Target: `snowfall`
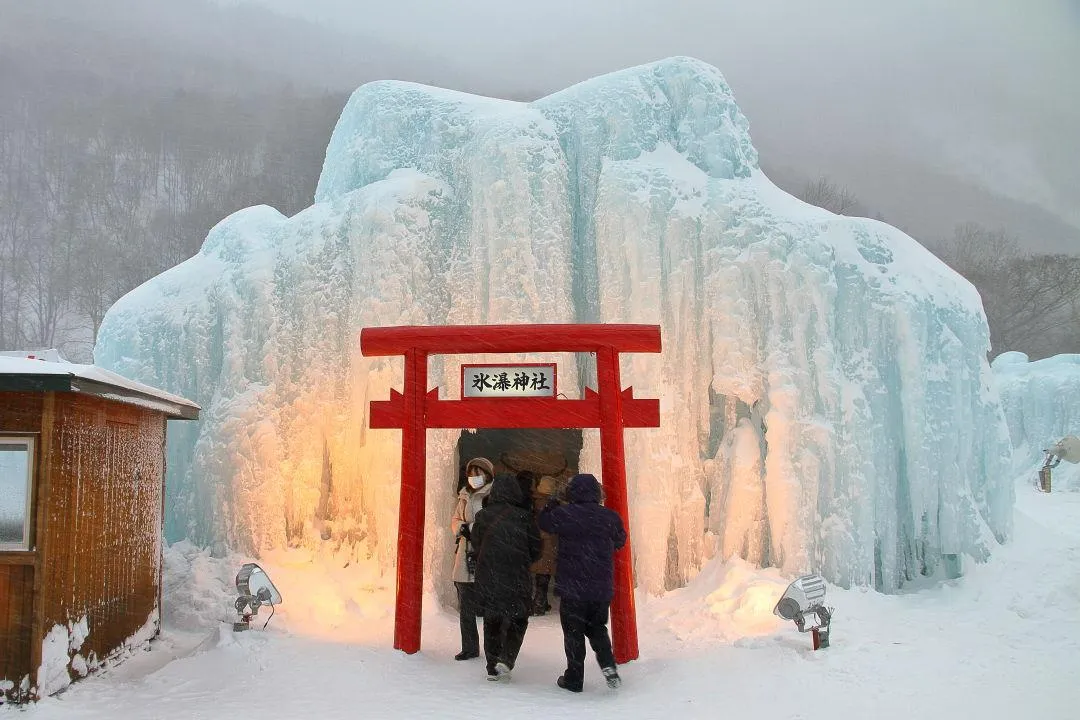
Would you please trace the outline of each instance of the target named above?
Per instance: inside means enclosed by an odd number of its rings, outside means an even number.
[[[1080,709],[1080,465],[1061,464],[1049,495],[1034,488],[1043,449],[1080,426],[1080,355],[1035,361],[1013,352],[988,363],[989,334],[977,291],[909,237],[882,222],[834,216],[783,194],[761,173],[745,119],[719,71],[689,58],[674,58],[592,80],[526,105],[403,83],[371,83],[354,92],[332,136],[313,206],[289,219],[264,206],[240,211],[214,227],[199,254],[121,298],[104,319],[94,357],[100,367],[201,404],[199,423],[170,424],[161,637],[25,710],[28,718],[455,717],[481,713],[498,717],[1072,718]],[[557,614],[533,619],[511,681],[487,683],[482,661],[454,662],[459,639],[448,568],[457,431],[429,432],[422,651],[410,656],[392,649],[399,433],[368,429],[368,403],[401,388],[401,360],[363,357],[356,341],[363,326],[500,322],[641,322],[661,325],[664,353],[623,359],[623,383],[660,402],[661,428],[625,433],[641,654],[621,669],[623,687],[609,691],[595,666],[587,667],[585,693],[572,696],[554,685],[564,663]],[[830,648],[813,652],[810,637],[772,613],[788,582],[809,571],[829,580],[826,604],[835,609]],[[232,632],[235,573],[251,559],[263,565],[284,601],[246,633]],[[527,357],[559,363],[559,386],[574,394],[595,381],[588,356]],[[430,380],[454,398],[461,362],[492,362],[479,347],[476,356],[432,359]],[[579,467],[599,470],[597,434],[585,432]]]

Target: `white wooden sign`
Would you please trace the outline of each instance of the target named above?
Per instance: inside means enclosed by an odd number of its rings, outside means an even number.
[[[533,397],[555,397],[557,390],[556,364],[518,364],[498,365],[478,364],[461,366],[461,398],[510,398]]]

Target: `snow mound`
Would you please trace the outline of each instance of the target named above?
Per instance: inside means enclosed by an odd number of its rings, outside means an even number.
[[[397,82],[365,84],[350,98],[330,141],[314,205],[289,219],[267,206],[243,209],[213,227],[198,255],[129,293],[108,312],[99,335],[95,361],[122,374],[194,399],[204,408],[200,423],[169,429],[167,537],[256,554],[289,546],[330,551],[390,568],[395,556],[400,452],[398,432],[368,430],[367,405],[401,384],[400,360],[360,357],[357,339],[362,327],[533,322],[640,322],[662,326],[664,354],[623,358],[622,379],[641,397],[660,397],[661,428],[627,432],[627,466],[638,585],[655,594],[687,583],[711,557],[736,557],[792,575],[816,570],[835,583],[894,591],[914,577],[934,574],[944,556],[966,554],[981,561],[1011,530],[1013,493],[1007,432],[986,361],[988,331],[977,292],[908,236],[880,222],[832,215],[782,193],[760,172],[746,121],[719,71],[691,58],[675,58],[606,75],[526,105]],[[456,431],[431,431],[429,437],[426,555],[429,583],[448,588],[452,540],[444,521],[453,504]],[[560,386],[572,397],[596,375],[592,357],[558,356]],[[456,398],[460,362],[493,362],[489,355],[432,359],[429,382]],[[598,434],[586,432],[582,468],[598,473]]]
[[[760,570],[738,558],[722,563],[717,559],[710,561],[686,587],[670,593],[647,606],[648,616],[665,628],[683,645],[689,647],[739,642],[752,638],[770,636],[789,625],[772,612],[787,587],[788,581],[775,569]]]
[[[163,552],[162,603],[163,626],[167,629],[188,632],[204,631],[222,622],[232,622],[236,615],[234,604],[237,594],[235,578],[237,572],[246,560],[238,556],[215,558],[208,549],[200,548],[187,540],[168,545]]]

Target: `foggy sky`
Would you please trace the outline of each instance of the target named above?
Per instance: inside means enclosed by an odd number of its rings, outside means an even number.
[[[496,0],[407,0],[354,2],[350,0],[256,0],[265,7],[323,23],[345,33],[441,60],[425,70],[424,81],[474,92],[521,98],[537,97],[601,73],[673,55],[693,55],[719,67],[733,87],[766,166],[847,168],[848,182],[882,183],[872,167],[883,162],[912,162],[980,186],[996,194],[1032,203],[1080,228],[1080,0],[908,0],[901,2],[774,0],[547,0],[537,3]]]

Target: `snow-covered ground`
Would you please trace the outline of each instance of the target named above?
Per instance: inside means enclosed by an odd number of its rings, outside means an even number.
[[[970,566],[961,580],[936,582],[898,596],[829,587],[828,602],[836,608],[831,649],[813,653],[808,638],[770,613],[786,582],[774,570],[757,570],[739,561],[708,566],[686,589],[639,601],[642,658],[623,667],[624,686],[616,692],[606,689],[590,655],[584,694],[570,695],[553,684],[562,667],[561,638],[556,615],[532,620],[513,680],[507,684],[486,682],[482,661],[456,662],[451,657],[458,649],[456,616],[427,600],[422,653],[410,657],[392,649],[392,579],[365,572],[369,568],[291,552],[262,560],[285,599],[266,629],[237,634],[215,620],[228,618],[232,575],[243,558],[216,560],[185,543],[170,547],[166,562],[165,633],[147,650],[25,710],[25,720],[96,718],[383,718],[456,717],[785,718],[874,719],[903,718],[1057,719],[1078,717],[1080,704],[1080,493],[1038,494],[1027,475],[1017,482],[1016,540],[997,551],[987,565]],[[15,717],[16,709],[2,708],[0,716]]]

